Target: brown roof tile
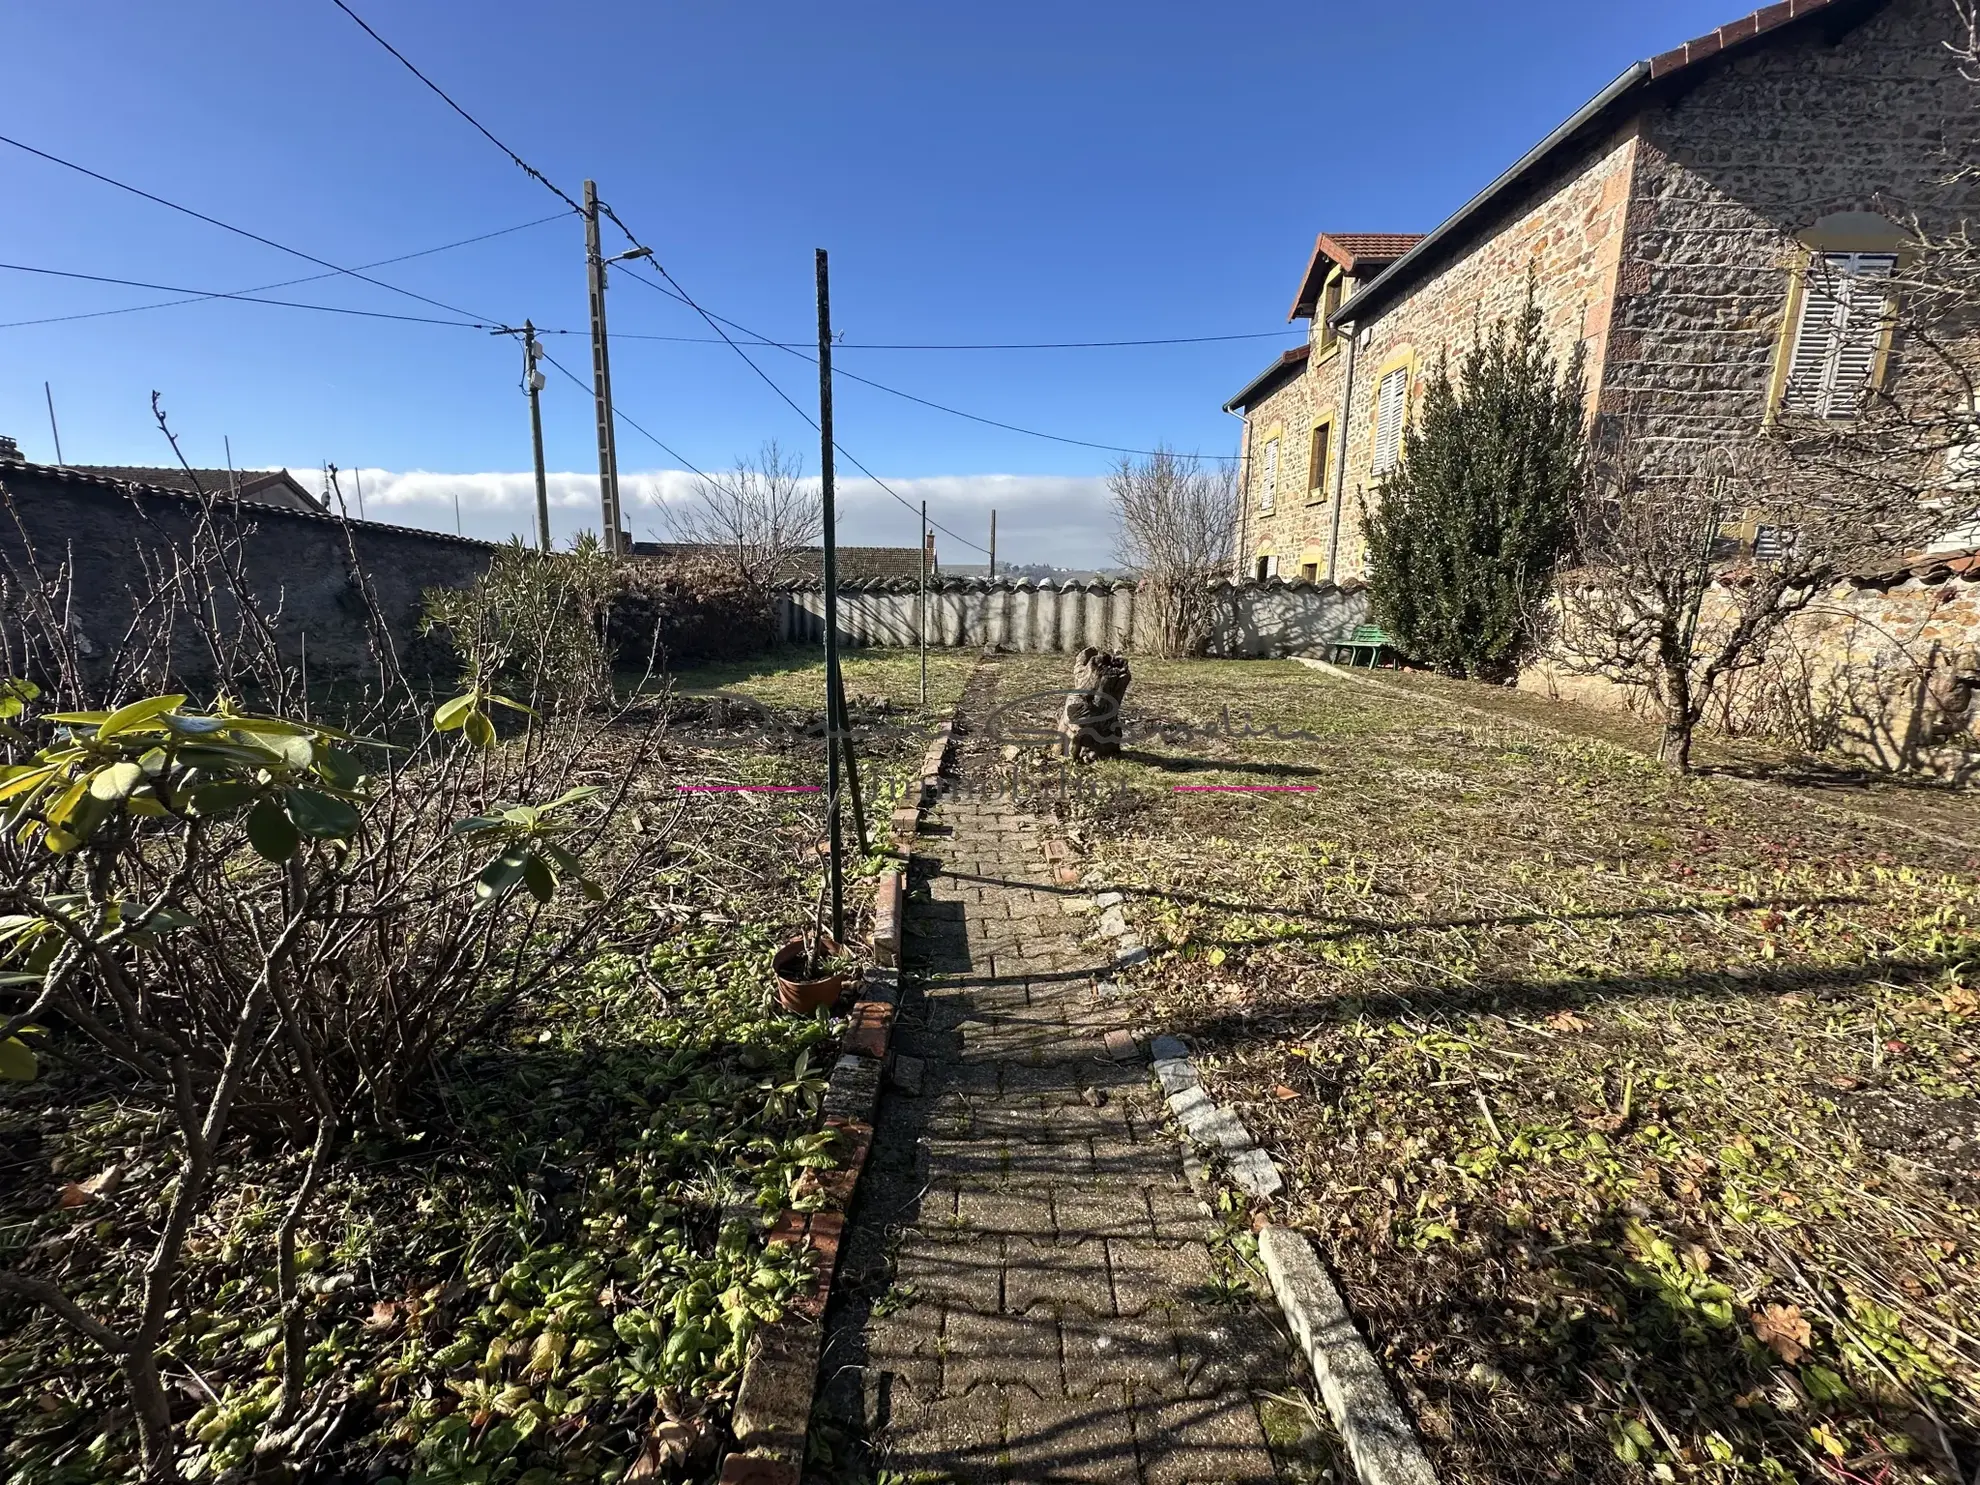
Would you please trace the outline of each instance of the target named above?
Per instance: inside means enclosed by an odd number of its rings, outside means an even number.
[[[1351,274],[1378,271],[1397,259],[1422,240],[1423,234],[1403,233],[1337,233],[1321,232],[1318,236],[1288,320],[1309,317],[1313,315],[1331,263]]]

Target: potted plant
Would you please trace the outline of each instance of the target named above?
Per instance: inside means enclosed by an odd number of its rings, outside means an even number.
[[[798,935],[783,945],[773,957],[773,969],[777,982],[778,1004],[794,1014],[807,1015],[837,1003],[853,971],[852,961],[829,934],[821,932],[811,935]]]

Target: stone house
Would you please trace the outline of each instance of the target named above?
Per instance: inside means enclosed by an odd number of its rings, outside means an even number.
[[[1531,273],[1553,350],[1564,358],[1578,343],[1584,354],[1591,423],[1614,422],[1653,474],[1730,440],[1760,437],[1777,412],[1846,418],[1868,389],[1925,370],[1893,336],[1886,287],[1907,248],[1890,210],[1921,210],[1929,229],[1970,213],[1975,200],[1948,200],[1950,170],[1980,157],[1980,87],[1962,78],[1949,49],[1956,14],[1949,0],[1784,0],[1630,68],[1427,235],[1320,233],[1289,317],[1310,322],[1308,344],[1286,353],[1225,404],[1243,416],[1238,574],[1352,583],[1366,572],[1362,512],[1403,448],[1425,379],[1442,358],[1460,356],[1475,327],[1518,310]],[[1748,528],[1741,537],[1763,555],[1771,532]]]

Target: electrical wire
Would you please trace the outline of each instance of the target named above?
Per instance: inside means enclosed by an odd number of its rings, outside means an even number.
[[[413,75],[530,177],[557,196],[572,211],[583,216],[583,208],[566,193],[499,139],[477,119],[381,35],[342,0],[331,1]]]
[[[612,403],[610,409],[614,417],[624,421],[696,476],[714,483],[711,477]],[[541,356],[570,381],[595,398],[595,385],[569,370],[545,349]]]
[[[239,298],[265,293],[269,291],[343,276],[347,270],[338,270],[226,292],[202,292],[171,300],[59,316],[0,323],[2,329],[85,320],[202,302],[217,298]],[[564,213],[556,213],[520,224],[358,266],[360,271],[428,256],[499,237],[562,219]],[[545,331],[540,333],[572,333],[567,331]],[[258,301],[278,304],[284,301]]]
[[[249,294],[196,290],[179,286],[28,265],[0,262],[0,269],[25,273],[169,292],[189,296],[174,303],[221,299],[383,320],[433,325],[454,328],[507,331],[509,327],[483,322],[472,322],[258,297]],[[38,324],[46,321],[24,321],[15,324]]]
[[[1117,446],[1035,430],[943,404],[834,366],[835,374],[902,399],[976,423],[1048,441],[1131,456],[1152,457],[1161,451]],[[733,321],[711,314],[690,298],[663,266],[653,263],[656,272],[664,276],[677,292],[666,296],[676,298],[702,316],[721,337],[789,404],[791,400],[755,364],[722,326],[730,325],[758,344],[778,349],[816,367],[818,359],[788,343],[775,341]],[[665,294],[665,287],[621,264],[615,264],[629,277]],[[1208,455],[1198,456],[1217,462],[1235,462],[1238,456]]]
[[[350,269],[160,196],[7,136],[0,135],[0,142],[35,156],[231,233],[306,261],[339,275],[346,275],[447,311],[470,321],[487,323],[489,318]]]
[[[1205,336],[1068,342],[984,343],[895,343],[835,341],[834,348],[840,350],[912,351],[944,352],[1015,351],[1146,347],[1271,339],[1304,333],[1291,330]],[[695,344],[725,344],[720,338],[613,332],[628,339]],[[800,344],[751,337],[742,343],[789,350]]]

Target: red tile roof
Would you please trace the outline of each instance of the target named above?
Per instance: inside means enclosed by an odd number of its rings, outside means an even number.
[[[1288,320],[1312,317],[1331,262],[1350,274],[1378,271],[1396,260],[1422,240],[1423,234],[1399,233],[1337,233],[1321,232],[1318,236]]]
[[[1650,76],[1653,80],[1714,55],[1727,48],[1752,39],[1789,21],[1830,6],[1837,0],[1781,0],[1650,59]]]

